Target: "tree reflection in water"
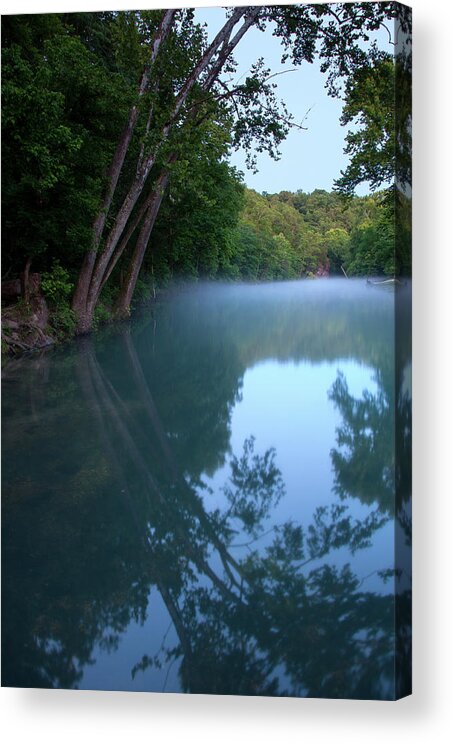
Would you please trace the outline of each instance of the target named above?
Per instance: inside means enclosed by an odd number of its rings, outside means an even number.
[[[360,590],[360,583],[349,568],[321,562],[341,547],[348,546],[352,552],[369,545],[372,535],[388,518],[374,512],[360,522],[354,521],[343,505],[317,509],[307,530],[290,522],[273,528],[274,537],[270,545],[260,550],[256,545],[268,513],[284,493],[283,483],[271,449],[262,456],[255,454],[253,438],[245,441],[242,458],[232,457],[230,485],[225,490],[227,509],[207,513],[196,482],[187,482],[177,467],[128,332],[122,335],[130,365],[129,379],[139,388],[148,423],[134,433],[135,423],[92,354],[82,357],[91,374],[83,382],[92,409],[96,411],[106,451],[117,472],[138,538],[144,545],[149,581],[158,588],[179,637],[177,645],[166,652],[165,663],[181,657],[180,672],[182,687],[186,692],[254,695],[283,693],[275,669],[283,665],[287,683],[286,693],[340,697],[378,697],[391,689],[393,665],[393,599]],[[132,467],[121,462],[126,452],[142,481],[137,491],[146,492],[146,501],[140,505],[134,496],[127,474]],[[232,555],[238,530],[250,536],[248,553],[239,559]],[[158,476],[135,442],[149,437],[146,447],[161,464]],[[162,662],[162,657],[145,655],[134,671]]]
[[[31,479],[19,479],[16,491],[5,494],[3,524],[4,559],[8,566],[4,579],[3,682],[7,685],[77,688],[97,646],[115,651],[120,637],[132,620],[144,623],[150,589],[158,590],[174,627],[175,642],[153,653],[145,647],[130,671],[136,675],[152,666],[164,676],[175,661],[183,691],[194,693],[379,698],[395,696],[395,599],[392,593],[371,590],[337,554],[348,549],[351,555],[370,546],[375,533],[392,517],[390,463],[374,473],[380,483],[373,496],[359,462],[367,466],[366,441],[377,440],[383,461],[392,452],[385,434],[389,401],[382,386],[376,397],[353,401],[341,376],[332,393],[348,429],[341,442],[349,451],[335,456],[339,502],[316,509],[310,523],[275,522],[274,511],[285,491],[273,449],[257,454],[253,437],[246,439],[241,456],[229,455],[230,479],[223,491],[222,504],[213,509],[201,473],[218,468],[227,451],[229,415],[240,388],[242,354],[227,345],[222,383],[215,373],[200,379],[186,370],[182,383],[187,385],[186,396],[193,403],[193,379],[204,388],[193,416],[182,414],[179,426],[172,407],[172,387],[156,402],[129,327],[124,326],[116,343],[117,369],[109,374],[103,362],[103,347],[87,340],[68,361],[58,388],[71,410],[70,425],[82,431],[69,463],[58,458],[61,432],[54,424],[42,428],[48,460],[42,462],[42,444],[28,447]],[[374,505],[359,521],[350,514],[348,499],[352,495]],[[193,434],[194,425],[209,451],[195,447],[192,458],[187,442]],[[40,417],[49,420],[62,401],[50,399]],[[381,580],[394,579],[390,564],[382,564]],[[221,363],[219,347],[212,343],[213,365]],[[349,483],[365,483],[360,492]],[[369,432],[360,427],[366,417]]]
[[[410,379],[411,349],[410,345],[411,311],[410,289],[404,288],[396,298],[397,325],[396,352],[392,375],[386,365],[377,369],[375,378],[378,388],[374,395],[366,389],[359,400],[350,394],[346,380],[340,372],[328,395],[341,414],[342,424],[337,429],[337,448],[331,451],[335,479],[334,490],[342,500],[353,496],[368,505],[376,504],[380,512],[392,515],[395,519],[395,574],[394,579],[396,666],[396,694],[400,696],[409,693],[411,688],[411,563],[412,519],[411,509],[412,405]]]

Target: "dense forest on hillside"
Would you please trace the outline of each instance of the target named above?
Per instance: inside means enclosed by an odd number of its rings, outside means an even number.
[[[408,273],[409,207],[406,203],[400,233],[405,257],[395,266],[395,199],[406,200],[387,185],[396,168],[394,98],[396,69],[391,55],[366,46],[370,33],[402,11],[393,3],[357,3],[316,6],[307,5],[234,8],[227,14],[225,24],[211,42],[191,9],[7,16],[2,18],[2,296],[9,304],[18,297],[42,319],[32,325],[42,330],[48,319],[42,306],[30,306],[32,295],[45,299],[54,333],[87,332],[108,316],[127,317],[133,300],[140,299],[175,277],[262,280],[338,274],[344,269],[349,275]],[[319,57],[329,93],[344,97],[343,125],[357,125],[346,137],[350,166],[339,175],[335,192],[258,194],[245,188],[242,175],[227,163],[230,150],[242,147],[252,168],[258,151],[278,159],[278,146],[295,124],[283,101],[277,100],[272,71],[259,59],[242,82],[233,83],[235,66],[232,52],[250,27],[266,28],[271,22],[287,58],[296,66]],[[369,182],[375,194],[359,198],[353,192],[360,183]]]
[[[318,190],[308,193],[301,191],[295,193],[283,192],[272,195],[246,190],[244,207],[241,213],[235,236],[235,248],[234,265],[238,267],[239,274],[250,278],[269,279],[325,276],[333,274],[362,275],[395,274],[395,232],[393,220],[394,207],[387,191],[368,196],[345,199],[337,193]]]
[[[342,269],[349,275],[395,275],[395,233],[393,195],[386,191],[363,197],[344,198],[341,194],[318,189],[310,193],[285,191],[277,194],[261,194],[241,186],[238,176],[224,167],[224,179],[206,182],[206,195],[200,190],[189,198],[187,193],[181,195],[176,219],[175,212],[176,195],[170,194],[163,206],[155,230],[155,244],[145,263],[143,278],[148,286],[152,272],[160,280],[175,276],[257,280],[286,279],[343,274]]]

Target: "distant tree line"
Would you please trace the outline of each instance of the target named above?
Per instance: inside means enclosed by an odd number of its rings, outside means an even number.
[[[380,191],[369,196],[344,198],[340,193],[317,189],[311,193],[282,191],[278,194],[260,194],[246,189],[243,209],[234,236],[235,251],[231,261],[231,275],[257,280],[308,277],[327,275],[394,275],[397,271],[395,252],[394,191]],[[410,245],[410,224],[408,219],[406,225],[407,238]]]

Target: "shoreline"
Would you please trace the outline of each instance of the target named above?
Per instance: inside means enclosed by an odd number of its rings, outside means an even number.
[[[1,365],[3,369],[10,360],[47,353],[83,336],[76,333],[73,328],[56,330],[52,324],[61,311],[61,307],[54,310],[48,307],[41,294],[31,299],[27,306],[20,300],[15,304],[2,308],[2,331]],[[339,274],[323,276],[302,276],[298,278],[285,278],[278,280],[249,280],[213,278],[215,279],[176,279],[164,286],[151,288],[149,297],[136,302],[132,308],[128,318],[116,318],[111,314],[111,310],[103,305],[106,314],[102,320],[95,325],[88,335],[92,335],[103,329],[116,326],[129,321],[135,313],[147,307],[153,308],[172,297],[199,285],[248,286],[259,286],[274,283],[320,281],[332,279],[369,281],[369,276],[353,276],[346,278]],[[63,309],[70,313],[69,305]],[[35,305],[39,302],[38,311]]]

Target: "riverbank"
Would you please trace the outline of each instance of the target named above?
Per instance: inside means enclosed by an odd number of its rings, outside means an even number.
[[[6,356],[13,356],[21,353],[48,348],[57,343],[57,338],[50,322],[50,311],[43,296],[35,296],[28,302],[20,300],[13,304],[2,308],[1,315],[1,347],[2,359]]]
[[[1,353],[2,365],[9,359],[25,354],[46,351],[72,340],[77,336],[76,327],[76,318],[68,303],[60,303],[54,307],[40,292],[35,294],[26,301],[20,296],[13,302],[1,307]],[[154,284],[140,299],[134,301],[133,309],[156,303],[193,285],[193,281],[176,279],[157,288]],[[93,333],[107,325],[119,324],[126,320],[115,315],[111,306],[101,303],[96,310],[92,328]]]
[[[76,318],[68,303],[61,303],[57,306],[52,306],[40,292],[26,301],[20,297],[13,303],[1,307],[1,352],[2,364],[7,360],[24,354],[50,350],[71,340],[76,337]],[[92,328],[94,332],[103,326],[124,321],[114,316],[112,308],[104,304],[100,304],[96,311]],[[146,300],[136,304],[153,303],[159,298],[168,293],[168,288],[163,288],[158,291],[154,291]]]
[[[26,301],[20,297],[13,303],[1,307],[1,351],[2,365],[7,360],[24,354],[50,350],[77,337],[76,326],[76,318],[68,303],[61,303],[57,306],[52,306],[41,293],[36,293]],[[132,311],[148,305],[154,305],[193,286],[198,280],[175,279],[158,287],[153,284],[152,288],[133,303]],[[107,325],[117,325],[127,320],[129,317],[118,317],[110,306],[102,302],[96,309],[92,327],[93,332]],[[223,280],[212,283],[254,283],[249,281]],[[258,281],[255,283],[266,283],[266,281]]]

